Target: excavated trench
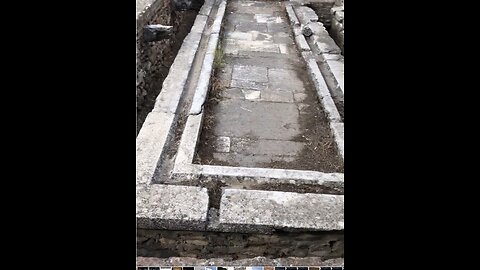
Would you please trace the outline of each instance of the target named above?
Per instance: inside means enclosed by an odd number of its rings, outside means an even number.
[[[137,257],[152,257],[161,258],[178,257],[203,259],[208,258],[223,258],[227,261],[254,258],[260,256],[273,259],[278,258],[301,257],[301,258],[316,257],[325,260],[344,257],[344,231],[316,232],[289,232],[277,231],[271,234],[244,233],[207,231],[178,231],[137,229]],[[152,110],[163,83],[182,43],[184,38],[188,34],[199,10],[176,11],[170,1],[164,1],[160,10],[154,17],[149,24],[157,24],[172,25],[175,33],[170,39],[151,43],[141,43],[140,47],[143,76],[143,80],[137,86],[137,136],[148,113]],[[160,173],[169,174],[185,120],[181,116],[177,123],[177,131],[173,137],[166,152],[167,158],[163,165],[157,169],[153,182],[160,183],[162,178],[167,176]],[[219,208],[222,185],[215,182],[209,189],[210,204],[209,219],[215,218],[215,211]],[[179,104],[180,108],[189,108],[191,93],[196,84],[189,79],[186,88],[186,93],[182,98]],[[291,192],[334,193],[317,190],[312,190],[308,187],[303,190],[293,186]],[[200,72],[194,67],[201,63],[202,58],[200,53],[196,57],[192,74]],[[206,45],[206,41],[203,37],[199,47],[200,52]],[[212,24],[213,20],[209,18],[208,26]],[[181,115],[187,113],[182,111]],[[267,190],[270,188],[261,188]]]
[[[329,35],[339,48],[340,48],[342,57],[344,55],[343,16],[343,5],[342,8],[333,2],[321,2],[317,3],[312,3],[305,5],[311,9],[318,15],[318,21],[322,23]],[[344,122],[344,99],[343,94],[339,94],[336,90],[337,86],[334,79],[323,62],[318,62],[318,66],[321,71],[326,83],[329,88],[336,106],[343,122]],[[320,54],[318,48],[313,44],[313,40],[306,38],[306,40],[316,55]],[[336,8],[335,12],[331,11]],[[340,3],[344,1],[336,1]],[[335,13],[341,13],[341,17],[340,15]]]
[[[149,112],[153,109],[156,98],[161,91],[163,82],[167,76],[170,68],[181,46],[184,39],[190,31],[203,0],[201,0],[189,9],[183,10],[185,6],[177,7],[173,1],[160,1],[160,5],[157,11],[153,11],[154,15],[142,22],[138,22],[137,31],[140,33],[137,38],[137,82],[136,111],[137,115],[136,128],[136,134],[137,136]],[[173,33],[170,38],[152,42],[147,42],[142,39],[142,29],[144,25],[159,24],[169,26],[173,26]]]

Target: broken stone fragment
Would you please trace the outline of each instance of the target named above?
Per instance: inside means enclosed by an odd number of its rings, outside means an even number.
[[[305,25],[302,29],[302,34],[307,37],[310,37],[313,33],[310,27],[306,26]]]
[[[170,37],[172,33],[173,26],[166,26],[158,24],[154,24],[156,25],[148,25],[144,27],[144,31],[143,36],[145,41],[149,42],[162,40]]]
[[[338,11],[336,12],[335,13],[335,18],[338,22],[342,22],[344,18],[344,11]]]
[[[322,23],[316,22],[311,22],[309,23],[308,23],[302,27],[302,34],[307,37],[309,37],[312,35],[314,35],[321,36],[323,32],[326,32],[326,30],[323,25]]]

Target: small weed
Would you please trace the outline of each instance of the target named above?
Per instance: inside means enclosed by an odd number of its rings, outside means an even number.
[[[217,47],[217,48],[215,51],[215,53],[213,65],[214,70],[219,69],[223,64],[223,58],[224,54],[221,43]]]

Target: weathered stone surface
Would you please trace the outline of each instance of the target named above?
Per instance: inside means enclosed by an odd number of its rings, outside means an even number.
[[[304,1],[309,1],[311,2],[307,5],[312,8],[318,16],[319,17],[318,21],[320,21],[326,25],[326,26],[330,26],[332,19],[332,15],[330,12],[331,8],[334,6],[335,2],[334,0],[306,0]]]
[[[314,89],[304,74],[305,68],[304,62],[298,57],[298,52],[292,42],[288,43],[288,38],[292,41],[293,36],[285,15],[284,3],[251,1],[244,2],[230,1],[224,31],[226,38],[223,43],[227,52],[233,54],[223,58],[222,65],[232,67],[232,75],[221,75],[216,78],[226,91],[220,90],[211,96],[207,118],[210,123],[203,128],[205,142],[200,145],[198,162],[205,165],[222,165],[273,168],[295,168],[307,170],[324,170],[321,163],[328,164],[323,157],[316,159],[308,158],[307,149],[296,158],[261,155],[251,157],[247,154],[234,152],[214,154],[209,138],[223,136],[247,139],[253,138],[262,141],[275,139],[261,137],[267,134],[271,136],[283,136],[283,140],[300,141],[305,140],[314,141],[329,138],[328,145],[333,145],[326,120],[323,114],[317,116],[316,99],[302,100],[295,104],[293,93],[308,93]],[[270,26],[284,28],[282,32],[270,34],[254,28],[267,23],[267,30],[272,30]],[[312,127],[317,119],[321,124],[313,129],[321,129],[322,135],[315,136]],[[338,160],[334,147],[327,147],[332,154],[326,154],[327,158],[334,157]],[[255,7],[269,7],[268,13],[257,13]],[[292,105],[285,110],[274,105]],[[245,66],[244,70],[237,70],[236,66]],[[283,162],[273,162],[283,158],[289,161]],[[313,166],[303,166],[311,160]],[[268,76],[264,76],[266,67],[269,71]],[[249,27],[239,29],[241,25]],[[316,145],[310,149],[319,149]],[[332,172],[335,168],[325,170]],[[241,106],[237,102],[245,102]],[[278,39],[284,39],[284,43]],[[222,162],[226,160],[233,162]],[[221,97],[228,97],[228,100]]]
[[[305,27],[302,27],[302,34],[307,37],[311,37],[309,36],[313,35],[313,32],[311,28],[307,26],[303,26]]]
[[[193,163],[193,160],[198,138],[200,134],[203,114],[197,115],[189,115],[183,132],[175,161],[175,169],[182,169],[181,167],[189,165]]]
[[[250,137],[266,139],[289,140],[299,134],[300,127],[298,123],[298,110],[294,104],[284,103],[275,103],[263,102],[253,103],[248,101],[236,100],[226,100],[218,103],[216,111],[216,116],[217,122],[213,132],[218,136],[239,137]],[[278,117],[281,113],[282,117]]]
[[[344,157],[344,123],[331,123],[330,126],[331,127],[334,138],[337,145],[338,150],[343,159]]]
[[[288,54],[289,52],[290,51],[291,51],[286,44],[278,44],[279,49],[281,54]],[[292,52],[294,52],[293,49]]]
[[[260,41],[273,41],[273,36],[272,34],[257,32],[259,31],[250,31],[250,32],[252,35],[253,40]]]
[[[335,42],[329,35],[327,31],[325,33],[319,36],[320,35],[315,35],[313,36],[315,45],[321,53],[336,54],[340,54],[341,50]]]
[[[300,29],[296,28],[295,30],[294,28],[295,37],[295,41],[298,48],[302,51],[310,51],[310,47],[307,42]]]
[[[222,153],[229,153],[230,151],[231,145],[231,141],[230,137],[218,137],[216,140],[215,147],[215,151]]]
[[[246,89],[242,89],[242,93],[244,94],[244,99],[247,100],[255,100],[260,99],[261,93],[261,91],[255,90]]]
[[[137,228],[144,229],[201,230],[205,228],[207,220],[208,204],[208,194],[206,188],[184,186],[164,185],[157,185],[150,185],[146,190],[137,191]]]
[[[343,3],[342,5],[338,5],[331,8],[331,14],[333,14],[333,15],[337,13],[335,12],[344,11],[344,8]]]
[[[282,17],[277,16],[270,14],[254,14],[254,17],[257,23],[283,23],[284,21]]]
[[[313,171],[295,170],[260,168],[237,167],[225,166],[204,165],[201,172],[204,176],[219,176],[237,178],[243,178],[242,181],[251,180],[258,183],[267,183],[271,184],[276,183],[288,183],[292,184],[299,183],[303,184],[335,186],[343,193],[344,179],[344,175],[339,173],[325,173]]]
[[[233,39],[227,38],[225,37],[222,41],[223,48],[225,55],[237,55],[238,53],[237,43],[237,39]]]
[[[170,1],[137,1],[137,9],[141,12],[137,13],[136,59],[137,77],[136,87],[137,113],[137,135],[148,113],[152,111],[156,99],[162,87],[161,85],[166,77],[169,69],[173,62],[183,40],[188,30],[194,22],[195,16],[193,11],[181,12],[175,12]],[[145,42],[146,34],[148,39],[148,31],[144,31],[144,26],[157,24],[173,26],[171,37],[154,42]]]
[[[220,97],[224,98],[233,99],[245,99],[244,92],[242,92],[242,89],[238,88],[227,88],[225,89],[224,89],[219,93]]]
[[[213,4],[216,1],[214,0],[205,0],[203,5],[200,10],[198,14],[208,16],[210,14]]]
[[[291,91],[273,90],[263,90],[261,93],[261,101],[274,102],[293,103],[294,101],[293,96],[293,92]]]
[[[268,81],[267,74],[267,68],[263,67],[253,66],[242,66],[236,65],[233,67],[232,80],[252,81],[257,82],[266,82]]]
[[[213,153],[213,157],[217,160],[233,165],[239,166],[240,163],[242,166],[253,167],[262,167],[258,164],[268,164],[272,162],[293,162],[296,158],[292,156],[284,156],[262,155],[249,155],[241,153]]]
[[[201,34],[191,32],[185,39],[176,57],[174,62],[170,68],[168,75],[163,83],[162,90],[156,100],[154,110],[169,113],[176,113],[179,101],[184,89],[188,76],[191,67],[201,38]]]
[[[214,22],[211,29],[211,33],[214,34],[219,34],[221,27],[221,26],[225,12],[226,6],[226,0],[222,0],[222,1],[219,6],[217,12]]]
[[[143,36],[145,41],[150,42],[155,41],[159,41],[163,39],[171,37],[173,26],[167,26],[159,24],[155,24],[153,25],[148,25],[144,27]]]
[[[289,19],[292,26],[299,26],[300,24],[300,23],[292,7],[292,6],[287,4],[286,7],[287,14]]]
[[[293,90],[304,88],[304,84],[295,71],[290,69],[274,68],[269,68],[268,71],[268,79],[269,77],[268,88],[270,90],[274,90],[295,91]]]
[[[343,5],[341,6],[335,7],[331,9],[331,13],[334,15],[332,21],[331,30],[330,28],[330,33],[332,37],[338,45],[342,51],[343,54],[344,48],[344,12]]]
[[[263,41],[253,40],[255,41],[236,40],[237,51],[239,52],[243,51],[246,52],[242,54],[248,54],[253,51],[260,52],[267,52],[280,53],[279,49],[277,44],[276,44],[271,41]]]
[[[314,10],[308,7],[304,6],[295,6],[294,8],[295,14],[296,12],[297,17],[301,24],[306,24],[310,22],[314,22],[318,21],[318,17]]]
[[[218,34],[211,34],[209,40],[206,53],[203,61],[201,70],[197,85],[190,110],[190,114],[195,115],[201,113],[207,95],[213,68],[213,63],[215,56],[215,51],[217,47],[219,36]]]
[[[150,184],[165,147],[167,138],[173,126],[174,115],[160,112],[151,112],[147,117],[136,139],[136,180],[137,184]]]
[[[231,150],[238,153],[242,153],[246,155],[261,155],[284,156],[295,156],[303,149],[304,143],[291,141],[277,140],[251,140],[240,138],[231,138]]]
[[[154,2],[157,2],[157,0],[136,0],[136,12],[137,20],[139,19],[139,15],[140,16],[148,10]],[[160,2],[159,0],[158,2]]]
[[[239,83],[256,83],[262,85],[262,91],[248,88],[227,88],[223,93],[233,99],[219,102],[237,107],[229,112],[227,107],[220,108],[220,114],[248,114],[249,116],[239,118],[261,119],[261,123],[247,128],[250,133],[242,134],[247,137],[251,136],[259,141],[263,129],[274,129],[268,131],[269,135],[276,132],[282,136],[288,135],[290,131],[298,129],[299,114],[296,105],[289,107],[277,107],[271,102],[287,102],[302,101],[302,96],[294,97],[293,93],[301,93],[296,89],[292,89],[292,74],[282,71],[277,74],[267,72],[267,76],[263,78],[263,71],[242,76],[241,72],[236,72],[231,64],[230,78],[234,77],[231,83],[224,86],[240,87]],[[206,189],[199,188],[183,193],[189,193],[183,197],[175,195],[184,187],[175,186],[151,185],[137,190],[137,217],[141,228],[155,228],[173,230],[210,230],[206,223],[208,219],[208,195]],[[302,206],[313,201],[328,205],[335,204],[327,200],[321,200],[316,197],[312,200],[298,199],[296,195],[310,195],[291,193],[296,194],[292,197],[283,195],[270,197],[253,196],[253,200],[246,200],[246,205],[252,205],[262,201],[259,197],[263,199],[262,209],[271,209],[277,204],[282,205],[283,212],[279,213],[279,219],[270,216],[274,221],[268,224],[268,218],[261,217],[265,224],[247,226],[247,230],[263,232],[279,228],[290,230],[343,230],[343,195],[341,201],[342,222],[336,225],[341,229],[334,229],[327,227],[332,224],[329,216],[323,214],[319,220],[300,220],[290,216],[286,213],[297,208],[308,208]],[[296,181],[284,180],[299,177],[303,180],[311,178],[311,182],[322,181],[321,173],[317,172],[286,170],[249,170],[245,168],[239,168],[223,167],[215,173],[215,166],[206,166],[194,165],[199,168],[198,173],[203,175],[201,181],[205,184],[216,176],[222,179],[221,173],[236,175],[241,184],[250,181],[267,182],[270,177],[281,177],[277,183],[288,183],[294,185]],[[302,147],[302,143],[268,139],[264,141],[278,143],[274,145],[243,145],[236,144],[238,138],[227,136],[220,139],[215,146],[216,151],[222,154],[229,154],[234,151],[243,151],[247,154],[282,156],[294,157]],[[181,160],[180,164],[188,164],[192,162],[199,133],[202,114],[189,116],[177,155],[177,160]],[[299,256],[326,256],[326,250],[331,249],[331,244],[325,245],[319,244],[308,248],[299,248],[294,255]],[[277,52],[284,53],[288,51],[282,46],[286,43],[278,42],[272,44],[276,35],[263,35],[250,31],[252,38],[256,41],[262,41],[265,46],[277,45]],[[194,248],[185,245],[182,256],[197,256]],[[208,242],[204,239],[195,239],[190,241],[193,246],[205,247]],[[235,224],[228,224],[224,222],[220,224],[229,230],[244,230]],[[316,213],[326,210],[329,214],[336,212],[340,207],[329,209],[315,206]],[[250,190],[239,190],[242,195],[228,199],[232,205],[235,198],[248,198],[242,192],[258,192]],[[254,18],[270,23],[271,17],[260,14]],[[240,40],[240,46],[242,46],[242,37],[249,36],[240,34],[236,36],[229,36],[229,38],[236,41]],[[230,123],[226,124],[241,130],[245,129],[240,120],[236,124]],[[252,254],[265,251],[261,247],[251,246]],[[228,245],[216,245],[214,249],[225,250]],[[175,245],[172,239],[163,239],[164,243]],[[286,140],[293,140],[295,132],[290,133]],[[241,250],[239,246],[230,246],[232,252],[236,249]],[[248,56],[255,59],[255,54],[249,51]],[[237,215],[237,218],[244,219],[246,215]],[[178,187],[177,191],[172,191],[170,187]],[[267,70],[267,66],[262,66],[262,70]],[[299,246],[306,241],[298,241]],[[263,108],[261,103],[265,103],[267,107]],[[343,173],[340,179],[343,185]],[[284,218],[285,222],[276,222]],[[241,57],[243,62],[248,57]],[[285,87],[282,83],[286,83],[290,86]],[[253,178],[244,181],[248,176]],[[191,184],[186,181],[180,184]],[[245,124],[251,126],[246,119]],[[319,196],[326,196],[318,194],[309,194]],[[288,87],[288,91],[281,89]],[[291,122],[288,115],[292,115]],[[223,217],[221,212],[218,218]],[[156,204],[155,208],[149,207]],[[244,41],[250,41],[247,37]],[[263,61],[262,58],[255,61]],[[171,194],[170,197],[163,194]],[[244,105],[248,103],[255,105]],[[224,185],[226,180],[222,180]]]
[[[270,231],[275,229],[292,230],[302,230],[321,231],[344,230],[344,195],[302,194],[287,192],[261,191],[251,190],[229,189],[225,189],[221,200],[219,221],[221,226],[227,229],[246,231]]]
[[[315,60],[310,58],[307,62],[307,68],[308,66],[310,76],[312,76],[312,80],[314,83],[317,93],[326,113],[328,118],[329,118],[330,122],[337,122],[337,123],[341,122],[341,118],[339,113],[328,89],[328,87],[321,73]]]
[[[287,33],[277,32],[279,33],[274,33],[273,38],[273,42],[277,44],[293,44],[294,41],[293,40],[288,33]]]
[[[343,57],[336,60],[326,60],[326,66],[333,76],[335,80],[335,82],[340,91],[344,94],[344,64]]]
[[[301,102],[305,100],[306,98],[307,100],[308,95],[304,93],[294,93],[294,98],[295,102]]]
[[[196,33],[200,34],[203,33],[204,29],[205,26],[208,19],[208,16],[198,14],[196,17],[195,22],[191,29],[190,28],[190,33]]]
[[[256,90],[262,90],[266,89],[267,85],[268,84],[264,82],[260,82],[241,80],[232,80],[230,86],[230,87],[237,88],[247,89]]]
[[[251,41],[253,40],[253,36],[252,32],[247,32],[233,31],[231,32],[225,33],[225,38],[229,39],[240,40],[246,40]]]
[[[268,22],[267,25],[267,29],[269,33],[283,32],[284,33],[289,31],[290,29],[288,24],[286,23]]]
[[[310,34],[305,36],[307,36],[316,35],[321,36],[325,35],[327,36],[329,35],[323,24],[319,22],[310,22],[302,26],[302,33],[305,35],[305,31],[309,31]]]
[[[336,20],[341,23],[342,21],[343,23],[344,15],[344,11],[338,11],[336,12],[335,13],[335,20]]]
[[[253,22],[249,21],[251,22],[242,22],[236,25],[235,27],[235,31],[247,32],[254,31],[263,32],[267,32],[267,24],[265,23],[259,23]]]

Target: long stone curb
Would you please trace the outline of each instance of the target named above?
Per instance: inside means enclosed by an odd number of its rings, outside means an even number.
[[[208,201],[208,194],[206,188],[181,186],[153,184],[152,180],[156,169],[164,154],[166,144],[175,127],[177,115],[177,108],[201,39],[207,23],[208,15],[198,14],[190,32],[186,37],[163,84],[162,92],[157,98],[154,109],[148,115],[136,139],[136,180],[137,200],[136,204],[137,214],[137,227],[147,229],[196,230],[204,230],[207,223]],[[214,1],[206,1],[202,7],[203,13],[211,12]]]
[[[197,115],[201,113],[208,94],[208,90],[210,83],[211,76],[213,68],[213,64],[216,50],[218,45],[219,35],[221,29],[221,25],[225,13],[226,5],[226,1],[224,0],[220,3],[215,20],[212,26],[211,34],[209,40],[205,57],[202,66],[198,83],[195,92],[190,112],[190,115]]]
[[[198,14],[190,33],[186,37],[172,65],[169,73],[163,84],[163,89],[159,96],[152,112],[149,113],[136,139],[137,184],[150,184],[155,171],[163,153],[169,135],[172,131],[174,127],[176,115],[175,114],[176,109],[175,102],[178,107],[178,100],[183,91],[190,69],[191,64],[193,61],[204,29],[207,21],[207,16]],[[213,0],[205,3],[202,9],[206,9],[213,4]],[[161,106],[162,102],[168,103],[166,106]]]
[[[160,111],[175,114],[177,110],[180,99],[185,87],[195,56],[197,52],[202,35],[206,25],[208,17],[203,15],[197,15],[194,25],[191,29],[195,29],[189,33],[184,40],[182,45],[174,61],[169,70],[169,72],[163,83],[161,92],[157,98],[155,104],[153,111]]]
[[[344,159],[344,124],[332,97],[329,89],[314,57],[311,49],[301,31],[301,26],[298,26],[300,20],[303,25],[311,23],[317,23],[318,17],[313,16],[307,7],[299,7],[293,8],[292,3],[286,4],[286,8],[291,25],[292,25],[297,47],[301,52],[303,58],[306,62],[310,77],[312,80],[316,89],[318,97],[320,100],[329,120],[331,132],[342,159]],[[320,50],[321,54],[320,55],[321,60],[326,63],[328,70],[336,81],[337,88],[340,88],[343,94],[343,90],[340,86],[339,79],[331,66],[330,59],[333,55],[338,58],[338,54],[329,54]],[[298,19],[298,13],[303,13],[302,18]],[[318,46],[318,37],[315,44]],[[343,77],[341,81],[343,87]]]
[[[219,227],[224,231],[231,231],[251,233],[268,233],[279,229],[287,231],[339,231],[344,230],[344,195],[312,194],[302,194],[290,192],[262,191],[255,190],[225,189],[222,195],[219,214]]]
[[[343,160],[344,158],[344,125],[342,121],[341,117],[330,93],[327,85],[320,71],[316,62],[314,58],[309,58],[304,54],[304,58],[307,63],[308,70],[318,94],[320,100],[326,113],[330,123],[331,132],[340,154]]]

